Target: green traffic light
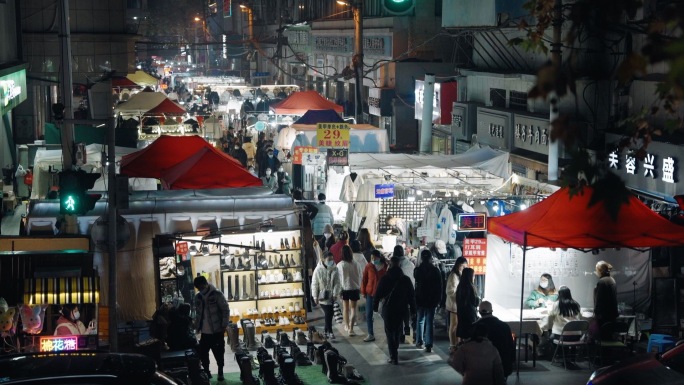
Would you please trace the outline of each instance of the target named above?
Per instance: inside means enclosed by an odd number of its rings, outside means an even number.
[[[78,204],[79,200],[78,197],[72,194],[68,194],[63,198],[62,203],[62,212],[66,214],[77,214],[78,212]]]
[[[398,4],[406,3],[410,1],[411,0],[390,0],[390,2]]]

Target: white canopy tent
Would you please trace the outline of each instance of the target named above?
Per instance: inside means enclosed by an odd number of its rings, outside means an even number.
[[[115,109],[115,114],[119,114],[130,117],[139,117],[156,107],[168,98],[163,92],[141,92],[130,96],[131,97],[127,101],[119,105]]]
[[[47,150],[41,149],[36,152],[34,163],[34,174],[31,195],[31,199],[44,199],[52,184],[50,173],[62,170],[62,150]],[[80,168],[88,172],[99,172],[103,175],[96,181],[92,191],[107,191],[106,167],[102,167],[102,160],[105,149],[103,145],[97,144],[91,144],[86,147],[86,163]],[[129,178],[129,189],[134,190],[157,190],[157,184],[155,179],[147,178]],[[139,150],[135,148],[116,147],[116,152],[117,174],[119,170],[119,163],[123,155],[129,154]]]

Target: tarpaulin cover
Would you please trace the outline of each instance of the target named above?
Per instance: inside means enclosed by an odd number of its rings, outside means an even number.
[[[627,203],[621,205],[616,218],[611,216],[603,200],[590,204],[594,188],[585,186],[574,194],[570,188],[564,187],[544,200],[522,211],[500,217],[488,218],[488,231],[508,241],[529,247],[568,248],[583,249],[612,248],[619,247],[642,248],[664,246],[684,246],[684,227],[671,222],[653,211],[634,196],[630,195]]]
[[[132,74],[127,74],[125,77],[137,84],[143,86],[155,86],[159,83],[159,79],[152,76],[141,70],[139,70]]]
[[[344,121],[336,111],[331,109],[326,110],[311,110],[307,111],[304,115],[294,122],[294,124],[304,124],[331,123],[343,123]]]
[[[194,154],[169,169],[162,170],[161,179],[166,189],[208,189],[242,187],[257,187],[263,185],[262,181],[248,172],[240,163],[228,155],[212,147],[208,146],[199,150]]]
[[[162,115],[163,113],[176,114],[183,109],[168,98],[164,93],[158,92],[140,92],[130,96],[129,100],[119,105],[115,108],[115,112],[127,116],[138,116],[145,115],[149,116],[154,115]],[[150,114],[150,110],[154,110],[154,113]]]
[[[162,135],[149,145],[143,149],[123,157],[121,163],[121,173],[133,177],[140,177],[161,178],[161,171],[170,168],[191,156],[201,149],[211,145],[202,138],[194,135],[190,136],[174,136]]]
[[[327,110],[331,109],[342,114],[344,108],[324,98],[317,91],[303,91],[301,92],[294,92],[286,99],[274,105],[270,106],[270,110],[279,115],[303,115],[310,110]]]
[[[238,161],[226,154],[216,149],[204,139],[198,136],[172,136],[162,135],[146,148],[124,157],[121,162],[121,173],[130,176],[141,176],[161,179],[167,188],[176,189],[203,189],[262,186],[262,181],[249,173]]]

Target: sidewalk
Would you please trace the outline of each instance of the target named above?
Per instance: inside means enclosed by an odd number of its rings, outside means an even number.
[[[444,326],[435,329],[435,340],[432,353],[427,353],[414,347],[409,336],[407,343],[399,346],[399,365],[395,366],[386,364],[388,358],[382,318],[375,313],[375,342],[362,342],[366,335],[365,319],[355,330],[358,336],[352,337],[346,336],[341,324],[334,324],[336,339],[333,344],[366,379],[364,384],[371,385],[418,384],[433,385],[452,385],[461,383],[462,377],[447,364],[449,343]],[[581,370],[566,370],[562,367],[552,366],[549,361],[538,361],[534,369],[531,362],[521,364],[520,380],[517,382],[515,371],[506,383],[510,385],[518,383],[525,384],[581,385],[586,383],[593,370],[588,368],[586,363],[580,363]],[[318,330],[323,330],[323,314],[319,308],[308,314],[309,324],[314,325]],[[225,372],[238,372],[239,369],[233,358],[233,354],[227,345],[225,364]],[[216,373],[216,366],[212,357],[211,362],[212,373]]]

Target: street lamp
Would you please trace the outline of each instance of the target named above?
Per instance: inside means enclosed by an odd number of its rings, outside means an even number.
[[[354,46],[354,54],[352,60],[355,76],[356,89],[355,96],[355,115],[356,123],[359,124],[362,120],[362,100],[361,91],[363,84],[363,17],[362,12],[363,0],[354,0],[353,3],[351,1],[337,0],[338,5],[350,6],[352,9],[355,29]]]

